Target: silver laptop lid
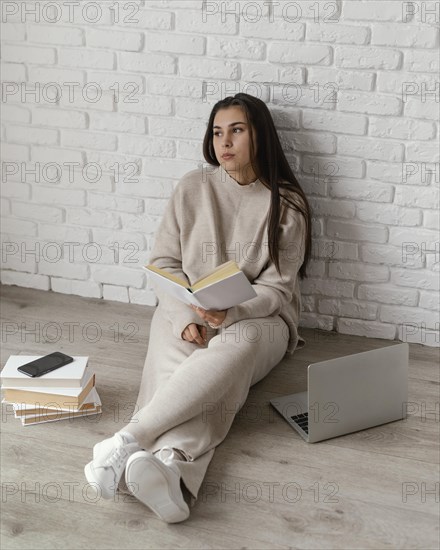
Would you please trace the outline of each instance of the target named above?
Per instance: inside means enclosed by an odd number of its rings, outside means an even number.
[[[309,442],[315,442],[404,418],[408,396],[408,368],[409,346],[407,342],[338,358],[308,365],[308,416]]]

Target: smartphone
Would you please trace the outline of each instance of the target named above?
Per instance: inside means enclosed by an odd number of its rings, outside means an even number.
[[[25,364],[17,368],[17,370],[31,377],[38,377],[43,375],[67,364],[72,362],[73,358],[60,352],[55,352],[31,362]]]

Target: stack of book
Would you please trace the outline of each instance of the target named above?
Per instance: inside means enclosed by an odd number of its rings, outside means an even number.
[[[15,417],[21,419],[22,425],[27,425],[48,422],[101,413],[101,402],[95,386],[95,374],[87,369],[88,357],[77,356],[73,357],[74,361],[55,370],[38,377],[30,377],[17,370],[18,367],[40,358],[42,356],[19,356],[10,356],[6,364],[0,374],[1,386],[3,397],[2,402],[12,404]]]

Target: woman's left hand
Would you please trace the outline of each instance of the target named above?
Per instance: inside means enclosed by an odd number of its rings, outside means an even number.
[[[202,308],[190,304],[190,306],[203,320],[212,325],[217,326],[221,325],[225,318],[227,313],[227,309],[225,310],[206,310]]]

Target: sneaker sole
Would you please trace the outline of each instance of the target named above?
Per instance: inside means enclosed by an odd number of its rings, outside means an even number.
[[[87,480],[90,484],[94,484],[98,485],[101,491],[101,496],[105,499],[111,499],[115,497],[116,491],[104,486],[99,482],[93,466],[93,461],[85,465],[84,470],[85,476]]]
[[[188,518],[189,514],[189,510],[188,506],[184,500],[180,488],[180,477],[177,479],[178,487],[176,487],[176,479],[167,466],[152,455],[146,453],[141,456],[135,457],[133,454],[128,460],[125,471],[125,476],[126,484],[130,492],[141,502],[148,507],[159,517],[168,523],[174,523],[182,521]]]

